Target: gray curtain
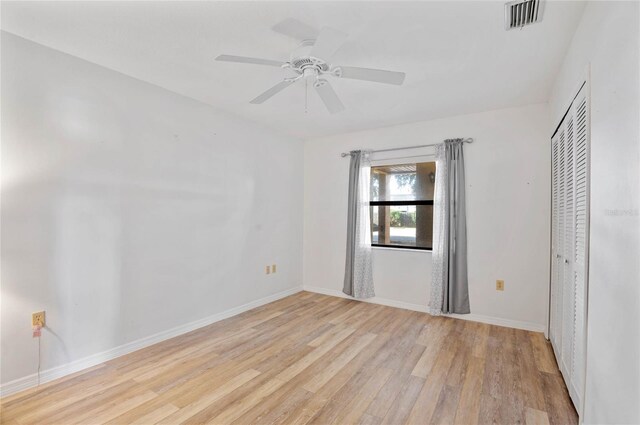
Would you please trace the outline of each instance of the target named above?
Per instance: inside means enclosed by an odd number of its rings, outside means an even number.
[[[436,147],[436,183],[434,201],[434,222],[432,284],[429,312],[436,315],[453,313],[464,314],[470,313],[467,272],[467,250],[464,161],[463,148],[464,143],[462,139],[451,139]]]
[[[358,298],[367,298],[375,296],[372,276],[370,218],[369,208],[370,186],[370,171],[369,152],[357,150],[351,152],[349,176],[346,257],[343,293]]]

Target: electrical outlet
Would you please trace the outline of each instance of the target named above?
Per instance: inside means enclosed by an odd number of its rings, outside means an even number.
[[[265,271],[266,274],[270,274],[270,267],[271,266],[267,265]]]
[[[272,273],[276,273],[276,264],[273,264],[271,267],[271,271]]]
[[[36,312],[32,313],[32,326],[34,327],[36,326],[45,327],[45,311],[38,311],[40,312]]]
[[[496,280],[496,290],[500,291],[504,291],[504,280]]]

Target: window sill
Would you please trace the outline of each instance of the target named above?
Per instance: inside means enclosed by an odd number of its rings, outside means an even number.
[[[378,246],[371,246],[372,250],[390,251],[399,252],[407,252],[405,251],[413,252],[426,253],[431,254],[432,250],[421,249],[407,248],[397,248]]]

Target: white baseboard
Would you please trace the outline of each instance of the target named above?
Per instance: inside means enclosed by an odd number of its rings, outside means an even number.
[[[303,287],[296,287],[248,303],[199,320],[192,322],[146,337],[128,343],[69,363],[45,370],[40,373],[40,384],[45,383],[62,377],[100,364],[126,354],[183,334],[225,319],[296,293],[302,291]],[[0,386],[0,398],[35,386],[39,383],[37,374],[33,374],[6,383]]]
[[[482,315],[472,314],[451,314],[446,317],[453,317],[453,318],[484,323],[498,326],[543,333],[545,329],[545,325],[531,322],[527,322]]]
[[[453,314],[445,316],[459,319],[471,321],[512,328],[530,331],[541,332],[545,332],[545,325],[534,323],[501,318],[474,314]],[[400,301],[377,297],[367,299],[359,300],[366,302],[404,309],[421,312],[427,312],[427,305],[409,303]],[[306,291],[318,293],[326,295],[351,299],[355,299],[338,290],[308,286],[302,288]]]
[[[377,304],[420,312],[427,312],[427,306],[388,299],[377,297],[357,300],[360,301]],[[318,287],[308,286],[304,286],[302,290],[332,296],[356,300],[356,299],[343,293],[342,291]]]

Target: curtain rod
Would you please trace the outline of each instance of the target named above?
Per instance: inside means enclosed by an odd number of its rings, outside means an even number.
[[[383,149],[377,150],[372,150],[371,153],[383,152],[401,150],[412,149],[433,146],[438,144],[440,143],[432,143],[430,144],[419,145],[394,148]],[[462,140],[465,143],[471,143],[473,142],[473,138],[467,138]],[[345,152],[341,153],[341,157],[351,156],[350,155],[350,153],[343,153]]]

